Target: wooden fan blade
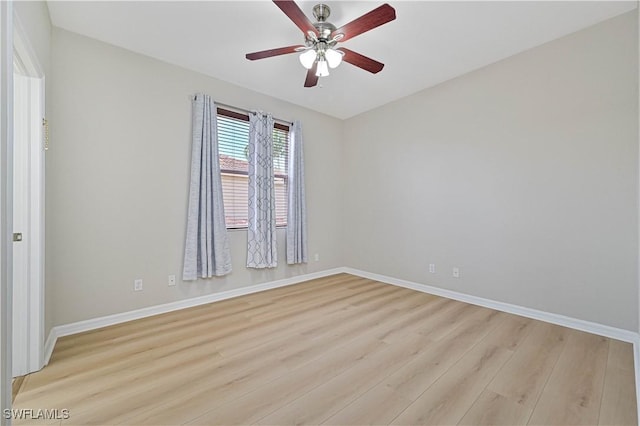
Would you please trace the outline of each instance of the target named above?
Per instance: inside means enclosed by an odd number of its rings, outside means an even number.
[[[344,52],[343,61],[347,62],[358,67],[375,74],[379,72],[384,68],[384,64],[360,54],[356,52],[350,50],[342,47],[337,49]]]
[[[304,48],[304,46],[298,45],[295,46],[291,46],[273,49],[266,50],[252,53],[246,54],[246,58],[249,60],[253,60],[262,59],[270,57],[293,53],[296,53],[298,48]]]
[[[318,33],[316,29],[312,23],[294,1],[286,0],[272,0],[291,20],[297,26],[302,30],[305,35],[310,31],[317,35]]]
[[[308,70],[305,81],[304,86],[305,87],[312,87],[316,86],[317,83],[319,78],[316,74],[317,70],[317,62],[315,62],[312,68]]]
[[[344,34],[344,37],[339,41],[342,42],[396,19],[395,9],[388,4],[383,4],[383,5],[354,20],[335,30],[331,35],[331,38],[338,34]]]

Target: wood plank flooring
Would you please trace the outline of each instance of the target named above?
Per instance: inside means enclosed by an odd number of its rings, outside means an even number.
[[[15,399],[24,381],[25,377],[26,376],[19,376],[13,379],[12,380],[12,402],[16,400]]]
[[[632,345],[618,341],[340,273],[330,277],[122,324],[59,339],[48,367],[25,378],[15,400],[14,409],[67,409],[69,419],[14,420],[14,424],[94,425],[103,424],[169,425],[258,424],[370,424],[559,425],[576,424],[637,425]]]

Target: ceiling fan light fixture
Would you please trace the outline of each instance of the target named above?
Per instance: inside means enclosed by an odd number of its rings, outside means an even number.
[[[313,49],[306,50],[308,51],[302,53],[299,57],[301,64],[307,69],[311,69],[316,59],[317,55],[316,51]]]
[[[316,76],[320,77],[324,77],[329,76],[329,71],[326,60],[322,59],[318,61],[317,66]]]
[[[325,51],[325,57],[329,67],[331,68],[335,68],[341,64],[342,60],[342,56],[341,52],[338,51],[330,48]]]

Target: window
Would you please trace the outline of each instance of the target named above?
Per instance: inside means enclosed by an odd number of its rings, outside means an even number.
[[[218,107],[217,116],[218,142],[226,225],[228,229],[246,228],[248,224],[248,160],[249,120],[247,115],[224,109]],[[273,132],[274,178],[275,189],[276,226],[287,226],[287,186],[288,164],[288,127],[279,123],[275,123]]]

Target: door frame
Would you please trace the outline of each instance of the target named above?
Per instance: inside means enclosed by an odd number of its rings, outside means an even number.
[[[0,407],[1,411],[0,420],[0,425],[11,424],[11,419],[4,415],[11,406],[12,389],[11,382],[12,373],[11,364],[12,300],[12,240],[9,236],[13,234],[12,215],[12,157],[13,138],[12,134],[13,118],[12,108],[13,100],[13,8],[12,0],[0,1]]]
[[[28,92],[29,113],[28,111],[29,125],[28,167],[29,169],[27,186],[29,207],[26,218],[26,229],[22,230],[14,229],[14,232],[25,232],[29,246],[27,254],[28,274],[26,289],[18,294],[24,298],[20,302],[28,308],[24,318],[27,322],[26,347],[12,349],[23,351],[26,358],[26,371],[20,372],[25,374],[40,370],[44,365],[44,232],[45,220],[44,213],[45,201],[44,196],[45,172],[43,124],[45,109],[44,72],[18,18],[14,16],[13,34],[14,60],[21,72],[30,78]]]

